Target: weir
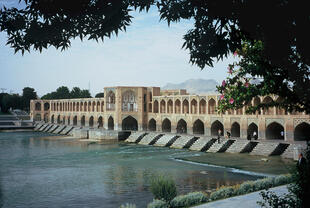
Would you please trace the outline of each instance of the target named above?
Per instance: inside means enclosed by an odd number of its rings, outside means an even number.
[[[147,135],[142,138],[142,140],[137,144],[148,145],[152,143],[154,144],[162,135],[163,137],[163,134],[153,133],[148,133]]]
[[[164,135],[158,139],[154,145],[155,146],[167,147],[170,143],[170,145],[179,137],[173,134],[166,134]]]
[[[199,151],[205,151],[209,149],[215,141],[215,139],[204,137],[199,137],[201,138],[197,138],[199,139],[195,141],[193,145],[189,148],[190,150]]]
[[[193,138],[194,140],[194,136],[185,135],[181,135],[170,147],[172,148],[176,148],[181,149],[185,147],[188,142],[190,142]]]

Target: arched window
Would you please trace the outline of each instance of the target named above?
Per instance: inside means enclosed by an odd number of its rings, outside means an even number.
[[[201,114],[205,114],[206,112],[206,101],[203,99],[201,99],[199,103],[199,113]]]
[[[161,100],[160,105],[160,113],[166,113],[166,104],[165,100]]]
[[[240,137],[240,127],[239,123],[235,122],[234,122],[231,127],[231,136],[234,137]]]
[[[185,99],[183,102],[183,114],[188,114],[189,112],[189,102]]]
[[[193,114],[197,114],[197,103],[196,99],[193,99],[191,102],[191,113]]]
[[[114,130],[114,120],[112,116],[110,116],[108,120],[108,130]]]
[[[48,111],[50,108],[50,104],[48,103],[44,103],[44,111]]]
[[[208,102],[208,113],[211,114],[215,114],[216,110],[216,103],[214,99],[212,97]]]
[[[172,100],[169,99],[167,103],[167,113],[171,113],[169,114],[173,113],[173,104]]]
[[[115,110],[115,96],[114,92],[110,91],[109,92],[107,98],[107,107],[106,107],[108,111],[111,111]]]
[[[154,103],[154,113],[158,113],[158,112],[159,108],[158,110],[159,106],[157,105],[159,105],[157,100],[155,100]]]
[[[94,117],[92,115],[89,119],[89,127],[93,127],[94,125]]]
[[[223,137],[224,133],[224,127],[222,123],[220,121],[216,120],[216,121],[212,123],[211,128],[211,136],[217,136],[218,134],[218,130],[221,130],[221,134]]]
[[[266,129],[266,139],[271,140],[284,140],[284,127],[280,124],[276,122],[272,122],[274,123],[269,124]]]
[[[181,112],[181,103],[179,99],[178,98],[175,102],[175,112],[176,114],[180,114]]]
[[[136,112],[138,107],[136,101],[136,99],[135,92],[134,92],[130,90],[129,90],[125,92],[124,92],[122,96],[122,111],[129,112]]]
[[[35,110],[37,111],[41,111],[41,103],[39,102],[38,101],[35,105]]]
[[[267,107],[269,108],[264,108],[263,113],[264,111],[264,115],[273,115],[273,107]],[[268,96],[264,98],[263,103],[268,104],[272,102],[273,101],[271,97]]]
[[[156,131],[156,122],[153,118],[149,121],[148,126],[149,131]]]
[[[131,116],[127,116],[124,120],[123,118],[122,125],[122,130],[128,130],[137,131],[138,129],[138,123],[136,119]]]

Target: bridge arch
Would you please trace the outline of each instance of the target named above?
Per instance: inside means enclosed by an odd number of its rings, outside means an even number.
[[[62,124],[65,125],[66,119],[66,117],[64,115],[62,118]]]
[[[154,120],[153,118],[149,120],[148,127],[149,131],[156,131],[156,123],[155,118]]]
[[[219,121],[217,120],[213,122],[211,126],[211,136],[217,136],[218,134],[218,130],[221,130],[221,134],[223,137],[224,133],[224,127],[222,123]]]
[[[81,118],[81,126],[85,126],[85,116],[84,114]]]
[[[269,124],[266,129],[266,139],[269,140],[275,139],[280,140],[284,140],[284,136],[281,135],[281,133],[282,131],[284,135],[284,127],[280,124],[276,122],[273,122]]]
[[[74,116],[73,119],[73,125],[76,126],[77,126],[77,116]]]
[[[187,124],[185,120],[181,119],[180,119],[177,124],[177,130],[176,128],[177,132],[177,133],[184,134],[182,133],[186,134],[187,132]]]
[[[108,130],[114,130],[114,120],[112,116],[111,115],[108,119]]]
[[[240,124],[238,122],[234,122],[231,127],[231,136],[234,137],[240,137]]]
[[[70,116],[68,116],[67,119],[67,124],[70,125]]]
[[[100,116],[99,115],[97,123],[99,128],[102,128],[103,126],[103,118],[104,117]]]
[[[171,121],[167,118],[165,118],[162,123],[162,131],[165,132],[171,132]]]
[[[94,125],[94,117],[92,116],[90,116],[89,121],[89,127],[93,127]]]
[[[137,131],[138,129],[138,123],[136,119],[131,116],[127,116],[127,117],[123,119],[122,124],[122,130],[128,130]]]
[[[250,135],[251,139],[253,136],[253,134],[255,131],[258,137],[258,127],[255,123],[251,123],[248,127],[247,131],[247,135]]]
[[[59,114],[57,117],[57,124],[60,124],[61,123],[60,116]]]
[[[193,124],[193,134],[199,134],[203,135],[204,133],[204,123],[199,119],[197,119]]]
[[[294,132],[294,140],[297,141],[303,141],[310,140],[310,124],[306,123],[307,122],[303,122],[299,124],[295,127]]]
[[[51,117],[51,123],[54,123],[55,119],[53,114]]]

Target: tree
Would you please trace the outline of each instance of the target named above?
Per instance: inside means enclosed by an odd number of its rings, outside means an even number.
[[[117,0],[113,1],[101,0],[78,0],[72,1],[52,0],[48,1],[30,0],[23,0],[27,6],[23,9],[9,8],[3,8],[0,13],[0,31],[6,32],[8,36],[8,43],[12,48],[23,53],[32,49],[39,50],[53,46],[57,48],[66,49],[70,46],[70,40],[78,37],[82,40],[86,38],[96,40],[103,39],[126,29],[133,19],[128,13],[133,9],[146,11],[153,5],[157,5],[161,19],[169,23],[178,22],[183,19],[190,19],[194,21],[194,28],[188,31],[184,38],[184,48],[189,50],[191,63],[196,65],[203,69],[207,66],[213,66],[214,61],[220,60],[238,50],[242,55],[244,44],[255,47],[257,43],[261,42],[260,54],[258,59],[251,57],[243,59],[252,61],[251,65],[257,69],[256,71],[244,69],[243,73],[251,77],[258,78],[267,83],[271,83],[275,80],[279,83],[285,83],[279,90],[277,86],[272,93],[281,95],[286,99],[292,95],[295,100],[295,109],[310,112],[310,106],[305,104],[310,102],[310,82],[309,77],[310,55],[310,30],[305,30],[310,27],[310,22],[307,1],[303,0],[299,1],[289,0],[280,1],[274,0],[254,1],[230,0],[207,0],[203,1],[193,0]],[[258,89],[255,95],[264,95],[267,91]],[[245,99],[237,104],[246,104]],[[237,93],[239,88],[232,88]],[[289,89],[285,95],[285,88]],[[303,89],[301,95],[299,89]],[[270,106],[277,104],[271,103]]]
[[[98,93],[94,96],[97,98],[103,98],[104,97],[104,93],[102,92],[100,93]]]
[[[29,111],[30,107],[30,100],[35,99],[37,99],[37,94],[34,89],[29,87],[25,87],[23,90],[22,99],[21,97],[23,104],[23,109]]]
[[[50,92],[52,93],[47,93],[47,94],[41,97],[41,99],[62,99],[79,98],[90,98],[91,96],[88,90],[82,90],[78,87],[75,87],[70,91],[69,92],[69,88],[65,86],[62,86],[58,88],[57,87],[56,91]]]
[[[81,91],[81,97],[84,98],[91,98],[92,97],[89,91],[90,90],[87,90],[85,89]]]

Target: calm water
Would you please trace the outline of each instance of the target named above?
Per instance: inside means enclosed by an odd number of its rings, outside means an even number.
[[[199,190],[209,190],[224,185],[236,184],[246,180],[253,180],[259,177],[232,172],[230,169],[204,166],[178,161],[173,158],[196,156],[203,153],[147,146],[124,144],[106,144],[102,145],[96,144],[86,145],[66,141],[41,139],[40,137],[51,135],[45,133],[29,132],[0,133],[0,207],[52,207],[94,207],[115,208],[127,202],[136,204],[138,208],[143,207],[152,200],[152,195],[149,189],[149,182],[153,174],[170,174],[176,182],[179,194]]]

